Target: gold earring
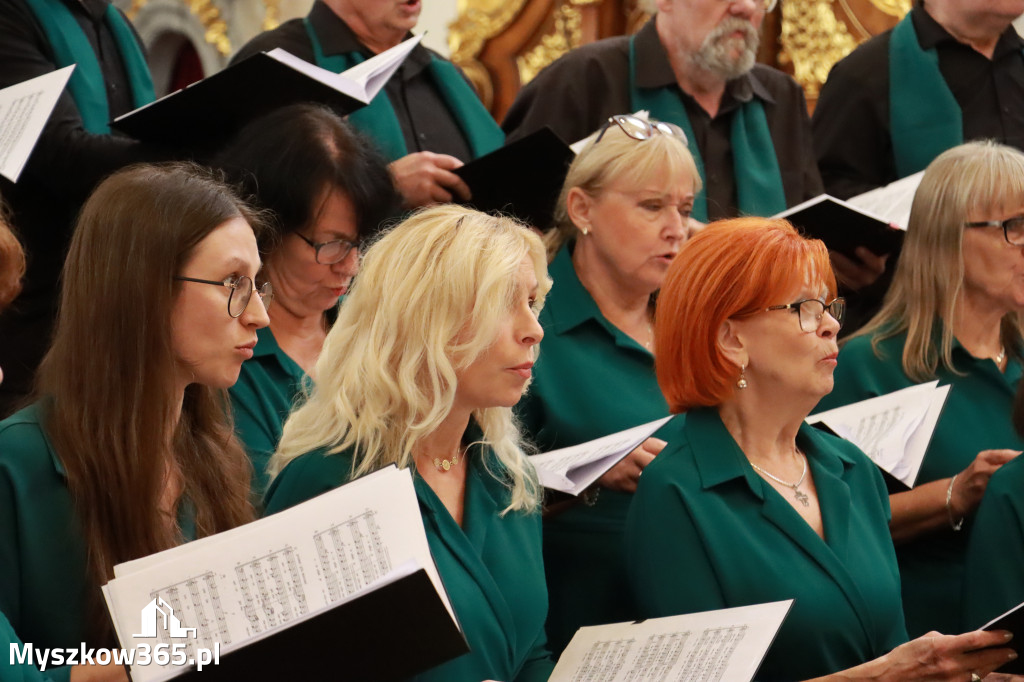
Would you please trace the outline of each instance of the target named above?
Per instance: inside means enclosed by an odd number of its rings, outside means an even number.
[[[748,387],[748,383],[745,377],[745,369],[746,365],[745,364],[741,366],[740,376],[736,384],[737,388],[744,389]]]
[[[590,235],[589,234],[589,229],[585,227],[583,227],[582,229],[581,227],[581,231],[583,235],[584,236]]]

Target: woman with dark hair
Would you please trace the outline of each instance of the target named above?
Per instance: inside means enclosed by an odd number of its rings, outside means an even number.
[[[254,465],[254,492],[261,494],[267,482],[265,467],[281,436],[281,426],[315,366],[341,297],[345,294],[359,266],[361,244],[398,210],[399,201],[385,163],[369,142],[329,110],[313,105],[297,105],[280,109],[248,125],[220,155],[218,164],[269,216],[270,229],[258,244],[265,261],[264,276],[274,286],[276,304],[270,314],[270,326],[258,333],[260,341],[253,358],[244,364],[240,378],[230,392],[238,433]]]
[[[1006,632],[975,632],[954,636],[935,633],[908,642],[900,600],[900,578],[888,525],[890,515],[888,496],[880,470],[855,446],[807,425],[804,418],[832,386],[845,303],[835,297],[836,283],[823,242],[802,238],[787,221],[746,218],[712,224],[682,247],[661,288],[655,325],[657,378],[669,406],[678,415],[664,428],[668,445],[643,473],[627,519],[626,546],[630,580],[642,617],[665,616],[793,599],[791,608],[756,676],[758,680],[855,679],[976,681],[1010,659]]]
[[[113,566],[251,521],[250,465],[225,416],[226,394],[256,343],[256,329],[266,325],[269,287],[254,288],[260,264],[251,212],[227,187],[196,166],[177,164],[165,166],[136,166],[108,177],[83,207],[64,268],[60,309],[55,337],[38,375],[38,402],[0,422],[0,606],[20,639],[38,649],[112,645],[112,635],[99,588],[113,576]],[[54,680],[102,671],[123,679],[120,666],[97,671],[79,667],[52,670]]]

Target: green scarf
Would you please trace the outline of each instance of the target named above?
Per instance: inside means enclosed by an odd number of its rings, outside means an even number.
[[[780,172],[763,105],[758,99],[753,98],[741,106],[732,116],[730,141],[732,149],[738,208],[743,215],[768,216],[784,211],[787,206]],[[635,35],[629,43],[629,71],[632,111],[648,110],[652,118],[673,123],[680,126],[686,134],[691,152],[704,186],[695,198],[692,216],[703,223],[708,221],[705,167],[684,104],[678,95],[668,86],[657,88],[639,88],[636,83]]]
[[[92,134],[110,134],[109,123],[111,119],[102,70],[92,47],[77,21],[61,0],[25,0],[43,28],[53,52],[57,67],[61,68],[73,64],[77,65],[69,80],[68,89],[79,111],[85,129]],[[128,23],[113,5],[108,5],[104,19],[114,38],[128,77],[134,104],[136,109],[155,100],[154,88],[145,57]]]
[[[922,50],[909,12],[892,30],[889,48],[889,71],[890,131],[897,174],[901,178],[922,170],[939,154],[963,142],[963,126],[961,109],[939,70],[938,57],[935,49]]]
[[[491,115],[484,107],[475,92],[451,63],[431,55],[431,62],[428,68],[431,78],[468,141],[473,157],[477,158],[497,149],[504,144],[504,134]],[[383,89],[368,105],[348,115],[348,122],[371,138],[389,162],[409,154],[396,113],[386,93]],[[316,65],[339,74],[365,60],[360,52],[326,56],[308,15],[304,21],[306,31],[311,41]]]

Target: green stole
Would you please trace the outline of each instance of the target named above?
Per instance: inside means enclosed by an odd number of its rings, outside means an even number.
[[[85,129],[92,134],[110,134],[109,123],[111,119],[102,70],[95,53],[85,34],[68,8],[59,0],[25,0],[41,25],[53,51],[56,64],[60,69],[75,63],[75,68],[69,80],[68,89],[79,111]],[[135,108],[141,107],[155,100],[154,87],[145,57],[128,23],[113,5],[108,5],[104,20],[114,37],[128,77]]]
[[[787,205],[778,162],[768,126],[763,104],[755,97],[741,106],[732,116],[730,137],[737,194],[737,205],[742,215],[769,216],[785,210]],[[706,189],[707,184],[704,165],[683,101],[667,86],[656,88],[639,88],[636,84],[635,35],[629,42],[629,82],[632,111],[647,110],[653,118],[677,124],[683,129],[689,142],[689,150],[693,157],[704,186],[695,198],[692,216],[703,223],[708,221]]]
[[[428,69],[434,83],[467,139],[474,158],[479,158],[504,145],[504,134],[475,92],[466,82],[454,65],[431,54],[431,62]],[[383,89],[368,105],[348,115],[348,122],[372,139],[389,162],[405,156],[409,153],[397,116],[386,93]],[[338,74],[365,60],[359,51],[336,55],[326,56],[308,15],[304,20],[305,28],[311,42],[316,65]]]
[[[909,12],[892,30],[889,48],[889,94],[890,110],[889,119],[894,158],[898,177],[905,177],[923,169],[939,154],[963,142],[963,126],[961,109],[940,72],[936,49],[922,50]]]

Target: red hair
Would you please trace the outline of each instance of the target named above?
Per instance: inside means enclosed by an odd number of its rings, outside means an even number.
[[[807,281],[827,287],[830,297],[835,295],[836,283],[824,242],[802,237],[788,221],[778,219],[739,218],[712,223],[686,243],[670,267],[658,297],[655,330],[657,379],[671,411],[676,413],[703,406],[717,406],[733,394],[740,369],[725,357],[718,344],[719,329],[726,320],[751,316],[770,306],[792,302],[782,299]]]

